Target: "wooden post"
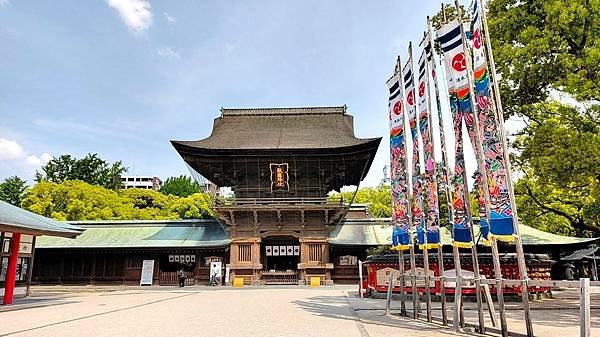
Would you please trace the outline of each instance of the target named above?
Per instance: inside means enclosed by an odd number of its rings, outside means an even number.
[[[496,284],[496,290],[498,301],[499,310],[501,325],[501,332],[503,337],[508,337],[509,334],[507,326],[505,307],[503,293],[503,278],[499,259],[499,255],[497,243],[496,239],[492,238],[491,240],[494,269],[495,278]]]
[[[393,285],[393,273],[390,273],[389,278],[387,291],[386,300],[386,305],[385,314],[386,316],[391,314],[391,301]]]
[[[591,337],[590,307],[590,278],[581,278],[580,281],[580,337]]]
[[[13,303],[15,283],[16,281],[16,276],[17,262],[19,253],[20,241],[21,233],[13,233],[10,243],[10,255],[8,261],[7,272],[5,280],[5,285],[3,301],[3,305],[9,305]]]
[[[519,270],[519,274],[521,282],[521,290],[525,321],[527,332],[528,337],[534,337],[533,328],[530,310],[529,296],[528,285],[528,278],[527,267],[525,263],[524,254],[520,235],[518,233],[518,223],[515,223],[515,227],[517,230],[515,235],[517,256]],[[516,215],[515,218],[516,221]]]
[[[409,250],[411,271],[411,276],[413,311],[413,318],[417,319],[420,309],[417,286],[416,283],[416,267],[414,247],[414,238],[412,230],[413,230],[415,225],[413,222],[412,208],[410,200],[413,196],[412,179],[416,173],[412,172],[412,178],[408,173],[408,166],[412,167],[408,161],[408,155],[405,158],[407,178],[408,204],[408,214],[409,230],[408,230],[410,238],[409,243],[410,246]],[[408,128],[404,143],[406,155],[409,152],[408,145],[406,140],[410,131]],[[409,54],[409,60],[412,60],[412,43],[409,42],[408,52]],[[403,71],[400,72],[401,83],[402,87],[405,85]],[[405,120],[407,116],[407,111],[402,111]],[[415,114],[418,114],[415,106]],[[403,94],[403,98],[406,99],[406,98]],[[413,96],[414,94],[414,87],[413,89]],[[410,122],[410,116],[408,116],[409,120]],[[413,142],[417,140],[413,140]]]
[[[362,268],[363,268],[361,260],[358,260],[358,265],[359,271],[358,269],[359,277],[359,293],[361,300],[363,297],[363,273]],[[265,264],[266,266],[266,263]]]
[[[526,327],[528,337],[533,337],[534,335],[530,312],[528,286],[527,282],[528,278],[519,230],[517,210],[512,180],[512,172],[508,150],[507,141],[505,131],[503,109],[498,82],[497,82],[495,65],[493,53],[491,46],[489,31],[485,9],[481,0],[477,0],[482,20],[483,37],[486,45],[490,69],[490,77],[492,85],[498,117],[499,124],[502,141],[503,151],[506,157],[506,173],[507,185],[510,201],[513,208],[513,225],[516,242],[517,257],[519,268],[519,272],[522,283],[522,294]]]
[[[419,296],[416,281],[416,265],[414,249],[414,241],[411,233],[411,239],[409,252],[410,252],[411,277],[412,294],[413,310],[413,318],[418,320],[420,310]]]
[[[431,38],[431,25],[430,18],[428,15],[427,20],[428,40],[426,42],[431,50],[431,62],[426,62],[426,66],[427,72],[432,74],[436,102],[440,139],[444,185],[444,189],[446,197],[446,204],[447,206],[449,223],[452,223],[453,218],[452,213],[453,209],[451,201],[450,179],[449,174],[447,153],[441,101],[439,91],[438,78],[435,64],[434,51],[434,47]],[[438,247],[438,267],[440,278],[440,290],[442,317],[443,324],[447,326],[447,313],[446,298],[444,280],[444,263],[442,247]],[[433,122],[430,118],[430,134],[433,135]],[[429,67],[431,64],[431,70]]]
[[[403,316],[407,316],[406,307],[405,281],[405,276],[404,251],[399,251],[399,268],[400,278],[401,286],[400,284],[401,298],[401,315]]]
[[[27,282],[26,295],[28,298],[31,294],[30,291],[30,287],[32,280],[33,269],[34,263],[35,252],[36,236],[32,236],[32,245],[31,258],[29,266],[29,268],[27,276]]]
[[[481,138],[481,132],[479,124],[479,113],[475,99],[473,88],[473,71],[470,55],[466,57],[467,79],[471,104],[471,108],[473,113],[473,124],[475,136],[472,140],[480,173],[485,203],[486,220],[490,223],[490,199],[488,181],[486,169],[485,159]],[[472,263],[476,288],[476,293],[479,321],[479,333],[485,334],[485,322],[481,292],[481,280],[478,262],[477,245],[473,242],[472,251]],[[462,21],[461,9],[458,0],[454,0],[457,11],[457,16],[459,23],[462,44],[466,56],[469,49],[465,40],[465,34]],[[472,215],[469,216],[471,237],[474,242],[475,239],[473,228]],[[465,199],[465,207],[468,214],[471,212],[469,195]],[[466,170],[463,174],[465,184],[467,183]],[[466,185],[465,191],[469,191]]]
[[[429,264],[427,244],[427,240],[426,225],[424,231],[425,241],[424,239],[425,248],[423,249],[424,269],[425,284],[426,296],[426,317],[428,322],[432,322],[431,294],[430,285]]]
[[[443,325],[448,325],[447,310],[447,306],[445,288],[444,262],[443,253],[441,246],[438,250],[438,268],[440,276],[439,280],[440,284],[440,295],[441,303],[442,317],[442,321]]]
[[[460,332],[460,323],[462,315],[462,276],[460,256],[458,247],[453,246],[453,253],[455,269],[455,289],[454,294],[453,317],[453,328],[454,332]]]

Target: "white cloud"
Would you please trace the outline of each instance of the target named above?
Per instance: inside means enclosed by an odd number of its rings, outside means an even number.
[[[117,11],[126,25],[136,33],[140,33],[148,29],[152,22],[152,14],[150,10],[151,6],[149,2],[145,0],[107,0],[109,6]]]
[[[9,4],[9,0],[0,0],[0,7],[3,7]]]
[[[180,55],[170,47],[162,47],[164,48],[159,48],[156,52],[157,55],[162,58],[169,59],[180,59]]]
[[[4,138],[0,138],[0,161],[5,160],[10,160],[17,159],[23,157],[25,153],[23,149],[16,141]]]
[[[175,23],[177,22],[177,18],[168,14],[169,13],[165,12],[163,13],[166,19],[169,23]]]
[[[47,153],[43,153],[40,157],[33,155],[31,155],[26,158],[26,162],[31,165],[38,166],[44,165],[54,158],[51,155]]]

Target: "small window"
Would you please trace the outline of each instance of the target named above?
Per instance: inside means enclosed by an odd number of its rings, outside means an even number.
[[[252,249],[252,245],[248,244],[243,244],[238,246],[238,261],[241,262],[251,262],[252,260],[251,255]]]
[[[322,245],[320,244],[309,244],[308,247],[308,251],[309,255],[308,257],[309,262],[321,262],[322,258]]]

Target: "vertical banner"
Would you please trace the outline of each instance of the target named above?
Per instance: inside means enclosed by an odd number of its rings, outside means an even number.
[[[389,93],[388,105],[389,109],[390,135],[390,165],[391,171],[390,175],[392,203],[392,220],[394,227],[392,234],[392,246],[398,250],[405,250],[409,248],[408,198],[407,187],[407,169],[404,161],[406,156],[405,141],[403,98],[399,74],[399,65],[397,65],[395,73],[387,82]]]
[[[420,245],[427,244],[427,248],[439,248],[440,243],[439,224],[439,215],[436,172],[436,164],[434,158],[434,153],[433,140],[431,131],[429,85],[426,61],[426,52],[424,49],[419,59],[418,94],[419,128],[423,146],[425,173],[423,181],[424,194],[425,198],[424,204],[426,213],[424,224],[421,230],[418,229],[418,241]]]
[[[412,194],[411,213],[414,226],[418,229],[423,227],[424,214],[423,213],[423,184],[421,174],[420,155],[419,142],[420,138],[419,125],[419,117],[416,106],[416,97],[413,70],[413,65],[412,48],[409,47],[409,56],[407,62],[402,71],[404,82],[404,86],[406,97],[406,106],[412,139],[412,174],[411,178]]]
[[[499,125],[499,118],[495,110],[495,105],[490,86],[489,72],[482,37],[482,23],[477,0],[473,7],[473,39],[472,43],[474,76],[474,87],[476,102],[479,113],[479,120],[480,134],[484,153],[485,167],[487,175],[490,199],[490,209],[489,230],[497,239],[507,241],[513,240],[514,232],[512,218],[513,209],[510,200],[507,183],[507,159],[503,149],[502,138]],[[482,221],[482,234],[487,239],[486,226]],[[482,194],[480,200],[484,198]]]
[[[452,187],[453,229],[453,245],[467,248],[472,247],[473,241],[467,207],[469,194],[466,188],[464,155],[462,131],[463,112],[471,109],[467,76],[466,56],[463,49],[459,24],[456,20],[444,25],[437,31],[438,39],[442,49],[446,71],[447,82],[455,139],[455,165],[451,183]]]

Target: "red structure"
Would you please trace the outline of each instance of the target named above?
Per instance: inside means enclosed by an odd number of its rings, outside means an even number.
[[[41,235],[58,236],[73,238],[81,234],[82,228],[63,223],[29,212],[0,200],[0,289],[4,288],[0,293],[4,305],[12,304],[15,297],[15,288],[22,290],[27,287],[24,292],[16,293],[21,296],[27,294],[31,275],[31,266],[33,262],[33,254],[36,237]]]
[[[14,295],[14,290],[16,277],[17,265],[17,261],[19,253],[20,240],[21,234],[19,233],[13,233],[11,244],[11,253],[9,258],[8,265],[5,287],[3,302],[3,305],[12,304]]]
[[[397,254],[376,256],[369,256],[365,264],[367,268],[367,276],[366,285],[367,293],[387,291],[387,285],[390,273],[398,275],[399,262]],[[549,280],[553,261],[546,254],[525,254],[526,262],[530,279],[539,280]],[[516,254],[501,254],[502,273],[505,279],[511,279],[518,280],[520,276],[518,270]],[[479,254],[479,263],[481,275],[488,279],[494,279],[492,254]],[[444,270],[447,277],[454,276],[454,266],[452,254],[444,254]],[[473,270],[471,258],[471,254],[461,254],[461,263],[464,277]],[[430,274],[439,277],[439,272],[437,254],[429,254]],[[504,286],[504,294],[521,295],[521,286]],[[463,285],[462,290],[462,295],[475,295],[475,284],[471,284]],[[529,287],[529,293],[550,293],[551,287]],[[423,275],[423,259],[421,253],[416,258],[417,274]],[[433,294],[440,294],[441,286],[439,281],[431,281],[430,286]],[[452,295],[455,291],[454,282],[445,282],[445,294]],[[421,280],[417,282],[420,293],[425,293],[425,281]],[[411,289],[410,281],[408,277],[405,281],[405,291],[410,293]],[[400,292],[400,281],[396,281],[392,292]],[[405,261],[405,270],[407,274],[411,271],[409,261]],[[495,295],[495,287],[491,285],[491,293]]]

